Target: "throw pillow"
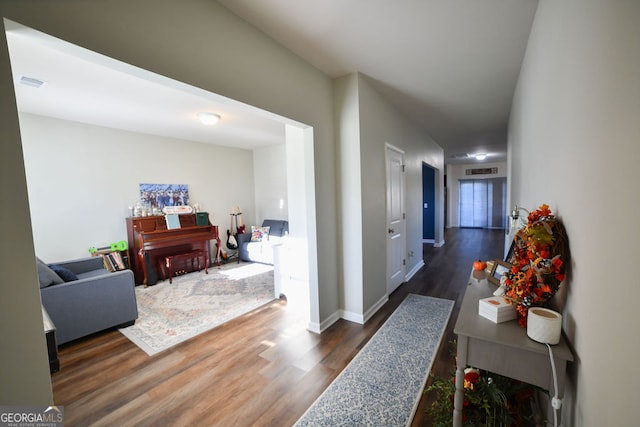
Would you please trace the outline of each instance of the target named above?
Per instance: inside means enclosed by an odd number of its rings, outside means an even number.
[[[59,284],[64,283],[63,279],[39,259],[36,259],[38,277],[39,281],[40,288],[44,288],[54,284]]]
[[[62,279],[66,282],[68,282],[78,280],[78,278],[74,272],[64,267],[60,266],[56,264],[49,264],[48,266]]]
[[[269,236],[270,227],[269,226],[263,227],[258,227],[252,226],[251,229],[251,241],[254,242],[260,242],[264,240],[268,240]]]

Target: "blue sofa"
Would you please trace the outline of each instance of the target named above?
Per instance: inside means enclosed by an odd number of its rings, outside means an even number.
[[[130,326],[135,323],[138,315],[133,272],[129,270],[110,272],[104,268],[102,257],[90,257],[48,265],[37,258],[37,265],[42,303],[49,315],[56,329],[56,337],[58,345],[110,328]]]
[[[269,227],[268,237],[264,237],[261,241],[251,241],[252,234],[250,229],[247,233],[242,234],[238,234],[238,239],[239,259],[243,261],[252,262],[256,262],[273,265],[274,261],[273,250],[274,245],[283,243],[283,239],[288,235],[288,221],[284,220],[265,219],[260,227]]]

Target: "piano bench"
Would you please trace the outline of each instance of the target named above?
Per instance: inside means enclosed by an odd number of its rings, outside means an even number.
[[[202,270],[201,263],[201,257],[204,261],[204,270],[207,275],[208,273],[208,267],[209,261],[207,251],[203,250],[195,250],[190,252],[186,253],[171,255],[165,257],[165,264],[169,278],[169,282],[171,285],[174,271],[173,272],[173,268],[178,264],[184,263],[185,267],[187,262],[191,262],[191,267],[194,268],[195,266],[195,261],[197,261],[197,269],[198,271]]]

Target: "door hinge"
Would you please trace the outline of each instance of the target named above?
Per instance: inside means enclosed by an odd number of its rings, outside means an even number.
[[[405,170],[405,166],[403,163],[402,167],[402,171],[404,174]]]
[[[403,266],[406,266],[406,259],[403,259]]]
[[[406,218],[406,213],[402,213],[404,214],[402,216],[404,221]]]

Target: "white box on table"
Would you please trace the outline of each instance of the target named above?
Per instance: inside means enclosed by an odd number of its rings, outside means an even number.
[[[515,319],[517,316],[516,306],[512,304],[505,298],[501,296],[493,296],[485,298],[479,300],[479,314],[495,323],[499,323]]]

